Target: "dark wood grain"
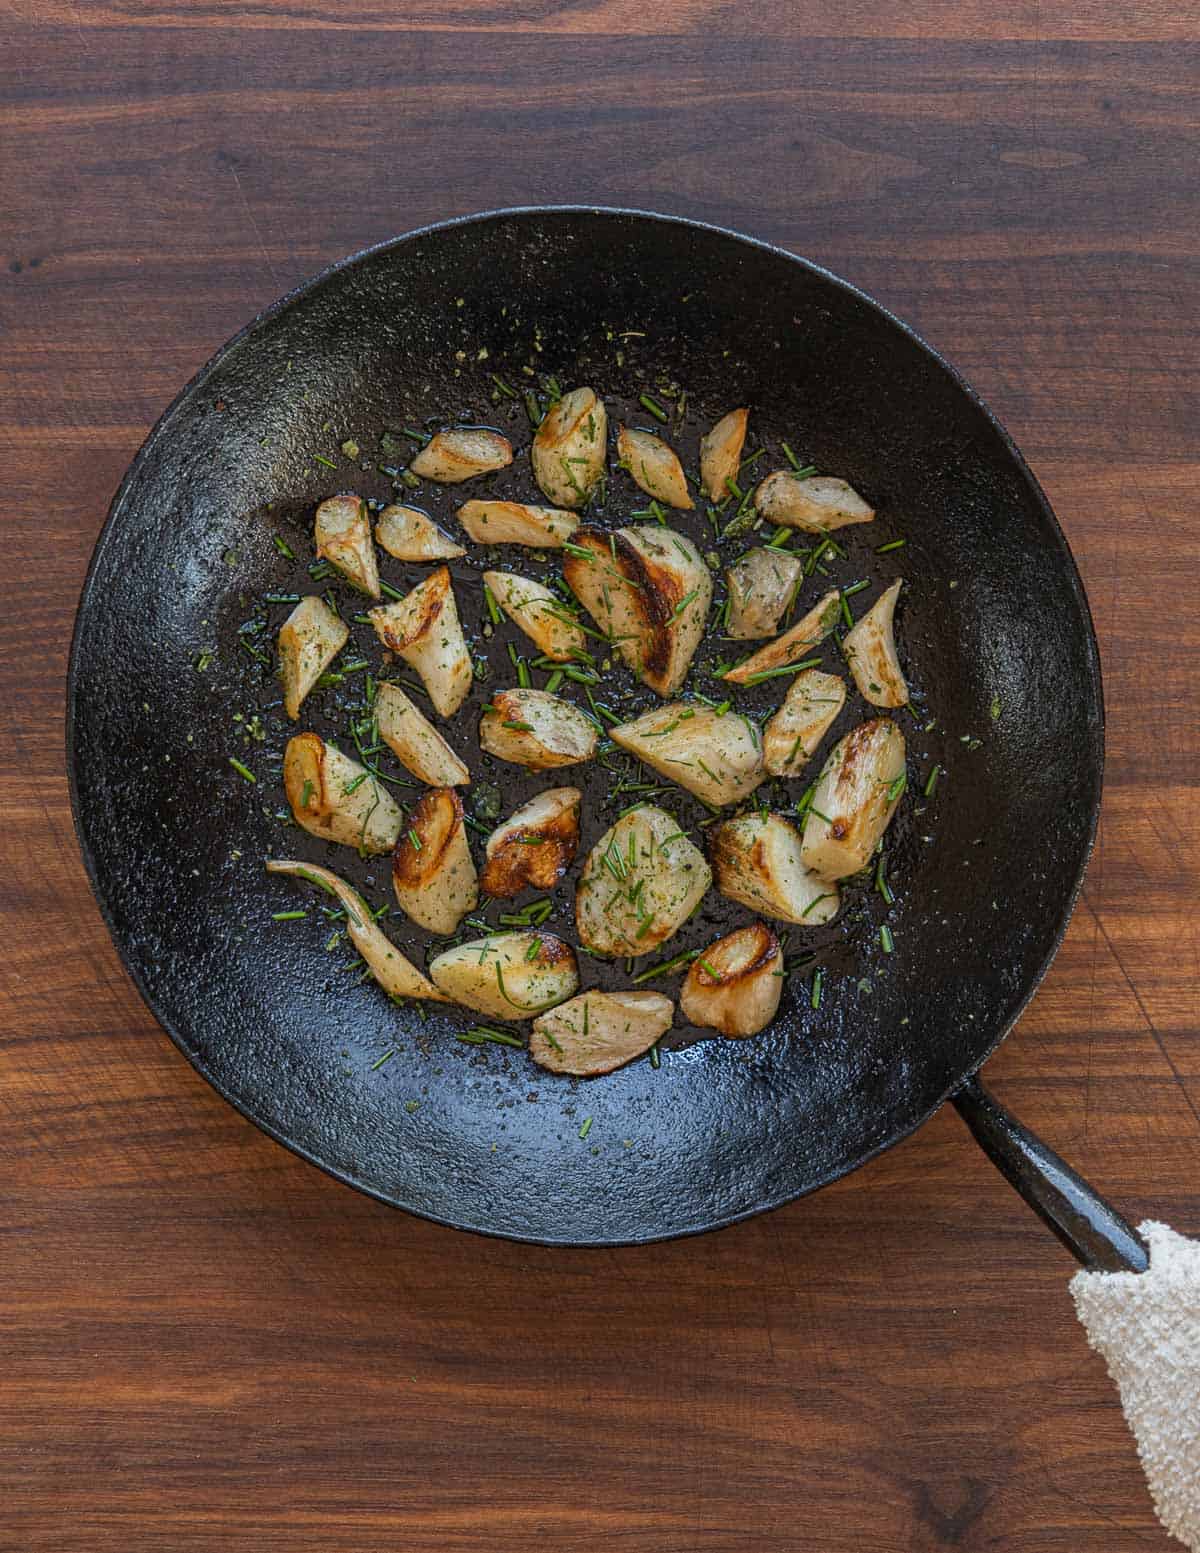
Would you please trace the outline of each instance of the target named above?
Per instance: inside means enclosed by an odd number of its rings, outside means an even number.
[[[1184,5],[717,4],[717,0],[464,0],[406,8],[262,0],[233,14],[201,0],[23,0],[0,21],[0,416],[8,568],[0,637],[3,958],[0,962],[0,1550],[134,1553],[619,1548],[634,1553],[967,1549],[1111,1553],[1165,1547],[1108,1381],[1073,1320],[1064,1256],[944,1114],[888,1156],[811,1200],[716,1236],[654,1249],[570,1255],[467,1238],[391,1213],[337,1186],[267,1141],[212,1095],[161,1035],[122,974],[87,890],[72,837],[62,760],[63,676],[76,594],[111,492],[153,418],[207,355],[254,311],[331,258],[422,222],[488,205],[568,199],[662,207],[746,228],[814,257],[874,292],[950,354],[1006,420],[1047,488],[1084,570],[1104,652],[1109,713],[1109,776],[1100,844],[1066,945],[1033,1009],[988,1069],[997,1093],[1130,1212],[1200,1232],[1200,980],[1196,555],[1199,61],[1194,16]]]

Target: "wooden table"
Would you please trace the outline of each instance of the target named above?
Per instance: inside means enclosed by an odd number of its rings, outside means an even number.
[[[76,856],[63,771],[63,679],[76,594],[111,492],[144,434],[179,386],[251,313],[331,259],[413,225],[486,206],[561,199],[663,208],[741,227],[831,265],[910,320],[966,372],[1009,425],[1050,494],[1083,569],[1103,645],[1109,709],[1108,779],[1101,839],[1068,940],[1034,1008],[987,1071],[998,1093],[1131,1213],[1200,1232],[1197,650],[1198,112],[1195,16],[1189,6],[851,0],[840,8],[765,0],[429,0],[401,16],[376,0],[266,0],[235,10],[201,0],[18,0],[0,25],[0,407],[7,570],[0,676],[4,709],[0,1124],[0,1548],[14,1553],[610,1549],[633,1553],[792,1553],[957,1548],[1110,1553],[1165,1547],[1110,1385],[1072,1316],[1066,1258],[946,1115],[851,1179],[756,1223],[667,1247],[576,1255],[482,1241],[409,1219],[349,1192],[271,1143],[208,1091],[143,1010],[108,942]]]

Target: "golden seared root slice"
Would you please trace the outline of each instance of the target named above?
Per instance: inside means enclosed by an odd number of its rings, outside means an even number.
[[[678,509],[691,509],[695,506],[688,492],[686,480],[680,461],[668,444],[652,433],[623,426],[619,430],[617,448],[620,463],[641,489],[654,499]]]
[[[794,777],[805,767],[845,703],[846,687],[841,677],[812,669],[796,675],[780,708],[766,723],[763,733],[764,763],[769,774],[780,777]]]
[[[776,471],[765,478],[756,489],[754,501],[759,514],[772,523],[818,533],[826,533],[844,526],[869,522],[875,518],[875,512],[850,485],[841,479],[825,476],[803,476],[787,471]]]
[[[331,871],[321,866],[294,860],[268,860],[265,865],[268,872],[301,878],[333,895],[346,912],[346,929],[351,942],[380,986],[392,997],[417,998],[438,1001],[448,1001],[447,997],[406,958],[386,937],[358,893]]]
[[[645,764],[714,807],[738,802],[754,791],[765,778],[761,737],[755,724],[739,714],[679,701],[651,709],[635,720],[608,729],[613,742],[637,756]]]
[[[674,1009],[669,998],[650,992],[617,992],[587,991],[534,1020],[529,1045],[529,1054],[538,1064],[552,1072],[583,1077],[597,1076],[614,1071],[649,1050],[671,1026]]]
[[[369,611],[370,619],[381,642],[413,667],[422,680],[438,713],[445,718],[453,715],[469,692],[473,677],[471,662],[461,627],[448,568],[442,565],[401,600]]]
[[[375,712],[380,736],[404,766],[421,782],[430,787],[448,787],[470,783],[469,770],[442,736],[399,686],[388,682],[379,684],[375,702]]]
[[[607,532],[586,526],[577,530],[564,563],[564,577],[572,591],[634,672],[662,697],[674,695],[682,685],[705,629],[713,592],[710,572],[691,540],[662,525],[650,525]]]
[[[465,549],[456,543],[438,527],[428,515],[415,508],[394,504],[386,507],[380,515],[375,532],[376,538],[381,547],[395,558],[407,562],[420,562],[455,558],[466,554]]]
[[[567,662],[586,653],[586,634],[574,621],[567,605],[551,590],[540,583],[509,572],[487,570],[484,574],[484,583],[497,606],[538,646],[542,653],[558,662]]]
[[[498,433],[484,428],[464,427],[446,429],[435,434],[410,463],[409,469],[419,477],[441,483],[456,483],[503,468],[512,463],[513,454],[510,442]]]
[[[711,501],[720,502],[728,494],[727,481],[736,480],[746,435],[749,411],[745,407],[730,412],[720,419],[700,441],[700,466],[702,487]]]
[[[400,809],[382,785],[364,767],[325,742],[313,732],[294,735],[285,748],[283,775],[285,790],[294,818],[303,829],[322,839],[357,848],[363,854],[376,854],[390,851],[398,835],[402,818]]]
[[[596,729],[573,704],[545,691],[518,688],[497,692],[481,718],[479,736],[481,748],[496,757],[533,770],[543,770],[588,761],[594,756],[597,744]]]
[[[899,661],[894,640],[893,615],[903,581],[898,578],[876,601],[871,608],[845,636],[843,650],[860,694],[873,705],[890,708],[905,705],[909,700],[909,692]]]
[[[531,448],[531,463],[536,482],[550,501],[561,507],[578,508],[584,504],[604,469],[606,452],[607,414],[603,403],[591,388],[579,387],[568,393],[550,407],[537,430]]]
[[[705,949],[691,966],[681,988],[680,1005],[684,1016],[697,1026],[714,1028],[729,1037],[743,1037],[759,1033],[776,1016],[784,981],[783,954],[776,934],[760,921],[730,933]]]
[[[815,926],[831,920],[840,906],[837,887],[811,872],[802,859],[800,833],[782,816],[757,811],[724,822],[713,831],[710,841],[710,852],[718,889],[724,895],[774,919]]]
[[[821,643],[834,627],[840,617],[839,592],[834,589],[823,596],[813,608],[792,628],[728,671],[722,677],[728,682],[736,684],[754,684],[778,670],[802,659]]]
[[[317,508],[314,521],[314,538],[317,556],[330,562],[356,587],[374,599],[380,599],[379,577],[366,502],[354,495],[339,495],[325,501]]]
[[[429,970],[432,980],[448,998],[486,1016],[509,1020],[530,1017],[566,1000],[578,989],[578,967],[573,949],[554,935],[534,931],[501,933],[455,946],[431,960]]]
[[[459,507],[457,515],[469,537],[479,544],[515,544],[533,548],[559,548],[570,539],[580,522],[575,513],[557,508],[502,501],[471,500]]]
[[[513,897],[526,887],[551,889],[574,859],[579,847],[581,790],[568,786],[545,790],[520,807],[491,834],[486,845],[486,862],[481,879],[483,890],[492,897]]]
[[[432,932],[447,935],[455,932],[462,918],[478,903],[478,879],[467,841],[462,801],[454,787],[442,787],[425,793],[409,815],[409,827],[398,836],[393,855],[393,888],[398,904],[414,922]]]
[[[582,944],[600,955],[638,956],[652,951],[672,936],[698,906],[712,881],[707,861],[669,813],[649,804],[623,815],[594,845],[584,865],[576,895],[576,921]]]
[[[772,636],[789,607],[800,584],[803,572],[802,559],[777,548],[761,547],[744,553],[726,573],[729,599],[727,634],[735,639],[754,639]]]
[[[890,718],[875,718],[856,727],[835,746],[823,768],[805,822],[802,857],[806,866],[824,879],[841,879],[864,869],[892,817],[905,787],[906,749],[902,732]]]
[[[278,646],[285,712],[293,721],[298,718],[300,706],[349,637],[349,629],[319,596],[307,596],[298,603],[279,630]]]

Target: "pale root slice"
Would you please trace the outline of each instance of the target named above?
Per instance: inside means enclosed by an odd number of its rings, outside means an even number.
[[[442,717],[451,717],[469,693],[474,678],[471,661],[462,630],[448,568],[442,565],[399,601],[370,610],[369,617],[381,642],[415,669],[429,694],[435,708]]]
[[[845,480],[827,476],[803,476],[782,469],[769,475],[757,487],[754,499],[756,508],[762,517],[771,523],[817,533],[827,533],[844,526],[871,522],[876,513]]]
[[[554,935],[535,931],[496,934],[451,947],[430,961],[429,976],[448,998],[486,1016],[506,1020],[529,1018],[570,998],[578,988],[578,969],[574,949]]]
[[[669,998],[652,992],[606,992],[590,989],[534,1020],[528,1050],[534,1061],[551,1072],[590,1078],[609,1073],[647,1052],[671,1026],[674,1010]]]
[[[722,675],[724,681],[735,684],[753,684],[771,676],[772,672],[801,660],[820,644],[833,629],[840,617],[839,591],[833,590],[824,595],[803,618],[786,632]]]
[[[845,683],[840,677],[817,669],[810,669],[794,676],[781,706],[765,725],[763,733],[764,760],[768,773],[778,777],[795,777],[803,770],[844,705],[846,697]]]
[[[572,512],[558,508],[503,501],[471,500],[458,509],[457,516],[468,536],[477,543],[487,545],[513,544],[542,549],[559,548],[571,538],[579,523],[578,517]]]
[[[892,719],[876,718],[857,726],[834,747],[821,773],[805,821],[802,856],[807,867],[824,879],[843,879],[865,868],[896,809],[905,787],[906,749],[903,733]]]
[[[834,918],[840,905],[837,887],[812,872],[802,860],[800,832],[787,820],[778,814],[756,811],[724,822],[711,833],[710,853],[719,892],[773,919],[816,926]]]
[[[746,551],[726,572],[729,606],[726,635],[736,639],[758,639],[772,636],[789,608],[798,589],[803,573],[803,559],[780,549],[767,546]]]
[[[398,903],[412,921],[432,932],[445,935],[455,932],[463,917],[478,904],[478,877],[468,844],[461,796],[452,786],[426,791],[410,813],[407,828],[401,831],[393,853],[392,869],[393,889]]]
[[[381,598],[377,563],[366,502],[354,495],[339,495],[322,502],[316,510],[314,521],[314,539],[317,556],[330,562],[350,583],[373,599]]]
[[[712,502],[719,503],[730,493],[726,482],[736,481],[746,435],[749,412],[747,408],[738,408],[723,416],[700,441],[700,465],[702,488]]]
[[[392,998],[413,998],[444,1002],[450,1000],[392,944],[374,920],[370,911],[356,891],[328,868],[296,860],[268,860],[265,865],[268,872],[301,878],[326,891],[337,899],[346,912],[346,934],[376,981]]]
[[[380,738],[386,743],[404,767],[422,783],[430,787],[444,787],[470,784],[469,769],[433,725],[399,686],[385,681],[379,685],[374,706]]]
[[[391,850],[399,833],[402,818],[401,811],[384,786],[361,765],[310,731],[292,736],[285,749],[283,773],[285,790],[294,818],[302,828],[321,839],[356,848],[363,854],[380,854]]]
[[[622,426],[618,432],[617,449],[620,463],[642,490],[653,499],[677,509],[688,510],[694,507],[679,458],[666,442],[650,432]]]
[[[755,723],[737,713],[685,702],[676,702],[653,708],[631,722],[609,728],[612,742],[636,755],[645,765],[691,792],[713,808],[739,802],[753,792],[765,778],[761,735]]]
[[[531,463],[536,483],[550,501],[561,507],[578,508],[585,503],[604,470],[606,453],[607,417],[604,404],[590,387],[579,387],[566,394],[549,408],[536,433],[531,446]]]
[[[672,936],[699,905],[713,878],[705,858],[670,814],[653,805],[644,805],[621,816],[593,847],[584,865],[576,895],[576,920],[581,942],[596,953],[611,956],[639,956],[650,952]]]
[[[456,427],[437,432],[409,464],[409,470],[420,478],[448,484],[457,483],[506,467],[512,463],[513,453],[510,442],[503,436],[486,428],[470,427]]]
[[[486,844],[486,862],[481,878],[482,890],[493,897],[511,898],[527,887],[547,890],[553,887],[575,858],[579,847],[582,794],[578,788],[567,786],[544,790],[519,808],[493,831]]]
[[[577,529],[562,570],[569,587],[636,675],[664,698],[680,690],[705,631],[712,595],[712,576],[692,541],[663,525],[652,525],[608,531],[587,527]]]
[[[680,990],[680,1010],[695,1026],[714,1028],[727,1037],[746,1037],[760,1032],[774,1018],[780,1002],[784,979],[784,957],[777,935],[763,923],[757,922],[728,934],[704,950],[692,964]]]
[[[586,635],[577,623],[573,622],[569,608],[556,594],[539,582],[509,572],[485,571],[483,580],[495,603],[534,643],[544,655],[560,663],[578,659],[586,653]]]
[[[592,760],[597,746],[596,728],[573,704],[545,691],[525,688],[515,688],[495,693],[480,722],[479,741],[482,749],[496,757],[533,770],[544,770]]]
[[[297,604],[281,627],[278,636],[278,650],[286,716],[297,721],[301,704],[349,638],[348,627],[319,596],[309,595]]]
[[[416,508],[393,504],[383,510],[376,525],[375,536],[380,546],[396,559],[409,563],[451,559],[465,555],[466,551],[441,530],[428,515]]]
[[[899,661],[894,640],[893,615],[903,581],[898,578],[876,601],[844,638],[842,647],[859,692],[872,705],[888,708],[898,707],[909,703],[909,692]]]

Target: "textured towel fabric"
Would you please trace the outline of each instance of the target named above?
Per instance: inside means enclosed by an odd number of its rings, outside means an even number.
[[[1139,1227],[1150,1248],[1151,1264],[1146,1274],[1078,1272],[1069,1285],[1091,1345],[1103,1356],[1120,1393],[1123,1410],[1133,1434],[1157,1512],[1165,1527],[1194,1553],[1200,1553],[1200,1242],[1181,1237],[1164,1224],[1148,1221]]]

